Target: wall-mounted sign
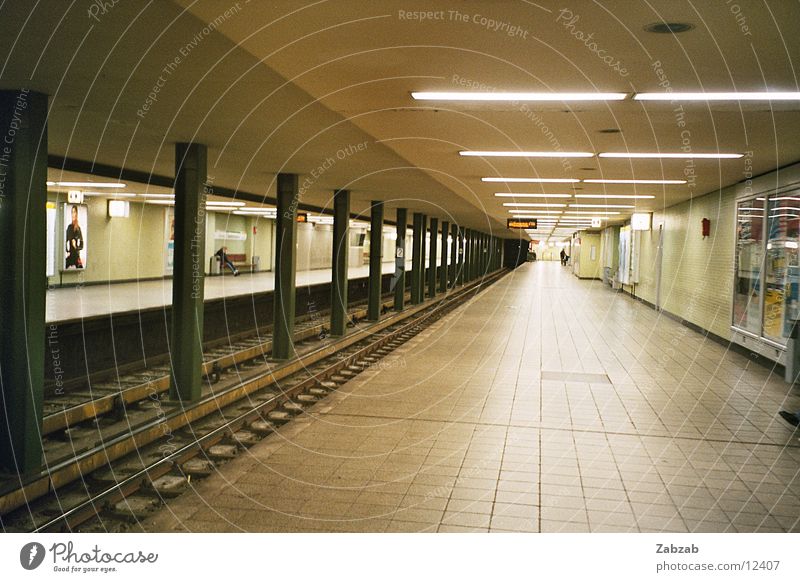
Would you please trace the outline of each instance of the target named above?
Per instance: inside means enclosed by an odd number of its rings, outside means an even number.
[[[591,226],[594,228],[598,228],[601,227],[602,221],[600,218],[592,218]]]
[[[651,225],[652,213],[635,213],[631,215],[631,224],[632,230],[637,231],[646,231],[651,229]]]
[[[68,202],[72,204],[82,204],[84,201],[84,195],[82,191],[78,190],[69,190],[67,198]]]
[[[107,210],[109,218],[129,218],[130,206],[129,201],[123,200],[108,200]]]
[[[537,229],[537,219],[507,219],[507,228],[512,229]]]
[[[308,222],[308,217],[307,213],[297,213],[296,217],[296,221],[300,223],[304,223]]]

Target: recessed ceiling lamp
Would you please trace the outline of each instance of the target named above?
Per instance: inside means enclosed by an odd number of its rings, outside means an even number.
[[[417,100],[462,101],[543,101],[552,102],[579,101],[614,101],[623,100],[627,97],[628,93],[607,93],[587,92],[565,93],[517,92],[411,92],[412,97]]]
[[[517,178],[495,177],[485,177],[481,179],[483,182],[522,183],[576,183],[581,181],[579,179],[565,178],[566,179],[550,178]]]
[[[45,184],[48,186],[73,187],[102,188],[125,188],[127,184],[119,183],[90,182],[75,182],[71,181],[61,182],[53,182],[49,181]]]
[[[577,198],[588,199],[653,199],[656,197],[652,195],[621,195],[599,194],[577,194],[573,197]]]
[[[694,25],[689,23],[675,22],[655,22],[645,26],[644,30],[648,32],[662,34],[677,34],[686,32],[693,29]]]
[[[589,152],[572,152],[550,151],[478,151],[467,150],[469,151],[460,151],[458,155],[465,156],[496,157],[525,157],[548,158],[566,158],[570,157],[581,158],[587,158],[594,157],[594,154]]]
[[[634,205],[607,204],[570,204],[569,207],[580,208],[635,208]]]
[[[503,203],[503,206],[510,207],[566,207],[566,204],[546,203]]]
[[[634,100],[647,101],[793,101],[800,100],[800,92],[774,91],[776,92],[681,92],[659,93],[639,93],[634,96]]]
[[[544,194],[522,193],[495,193],[494,195],[497,197],[507,197],[530,198],[570,198],[573,196],[570,194]]]
[[[604,152],[597,155],[602,158],[635,158],[678,159],[703,158],[704,159],[737,159],[743,157],[743,154],[737,153],[696,153],[692,152],[664,153],[653,152],[649,153],[615,152]]]
[[[586,179],[582,182],[589,183],[618,184],[686,184],[687,180],[667,180],[633,179]]]

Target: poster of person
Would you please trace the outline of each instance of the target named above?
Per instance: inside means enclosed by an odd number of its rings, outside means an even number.
[[[174,247],[175,243],[174,236],[174,228],[175,224],[174,211],[174,207],[167,207],[165,215],[165,238],[166,242],[165,263],[165,275],[173,275],[174,259]]]
[[[65,252],[63,270],[79,270],[87,268],[87,251],[88,209],[86,205],[66,203],[64,207],[64,229],[65,235],[63,248]]]

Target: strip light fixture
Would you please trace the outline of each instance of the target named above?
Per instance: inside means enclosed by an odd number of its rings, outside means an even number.
[[[415,100],[458,101],[495,101],[499,102],[516,101],[560,102],[571,101],[616,101],[623,100],[629,95],[625,93],[609,93],[587,92],[562,93],[528,92],[458,92],[446,91],[432,92],[417,91],[410,93]]]
[[[686,184],[687,180],[664,180],[652,179],[654,180],[646,179],[586,179],[582,181],[585,183],[612,184]]]
[[[123,183],[90,182],[67,181],[63,182],[55,182],[49,181],[45,183],[48,186],[71,187],[101,188],[124,188],[128,186]]]
[[[566,204],[554,203],[503,203],[503,206],[508,207],[557,207],[566,207]]]
[[[684,152],[674,152],[670,153],[652,152],[602,152],[597,155],[601,158],[617,158],[658,159],[737,159],[744,156],[740,153],[706,153]]]
[[[620,195],[598,194],[577,194],[573,196],[576,198],[591,199],[603,199],[607,198],[622,199],[653,199],[656,197],[652,195]]]
[[[634,95],[633,99],[640,101],[785,101],[800,100],[800,92],[766,91],[768,92],[690,92],[648,93],[639,93]]]
[[[466,150],[458,152],[460,156],[496,157],[522,157],[545,158],[565,158],[569,157],[582,158],[587,158],[594,157],[595,154],[590,152],[572,152],[550,151],[491,151]]]
[[[495,193],[494,195],[497,197],[504,197],[527,198],[572,198],[572,194],[545,194],[523,193]]]
[[[635,205],[606,204],[570,204],[569,206],[572,208],[635,208]]]
[[[480,180],[484,182],[517,183],[576,183],[580,182],[580,179],[568,178],[520,178],[498,177],[484,177]]]

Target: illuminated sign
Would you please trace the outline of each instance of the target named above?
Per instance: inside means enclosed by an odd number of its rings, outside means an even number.
[[[297,213],[296,217],[296,221],[300,223],[304,223],[308,222],[308,217],[307,213]]]
[[[512,229],[537,229],[537,219],[527,219],[523,220],[519,219],[507,219],[507,228]]]

